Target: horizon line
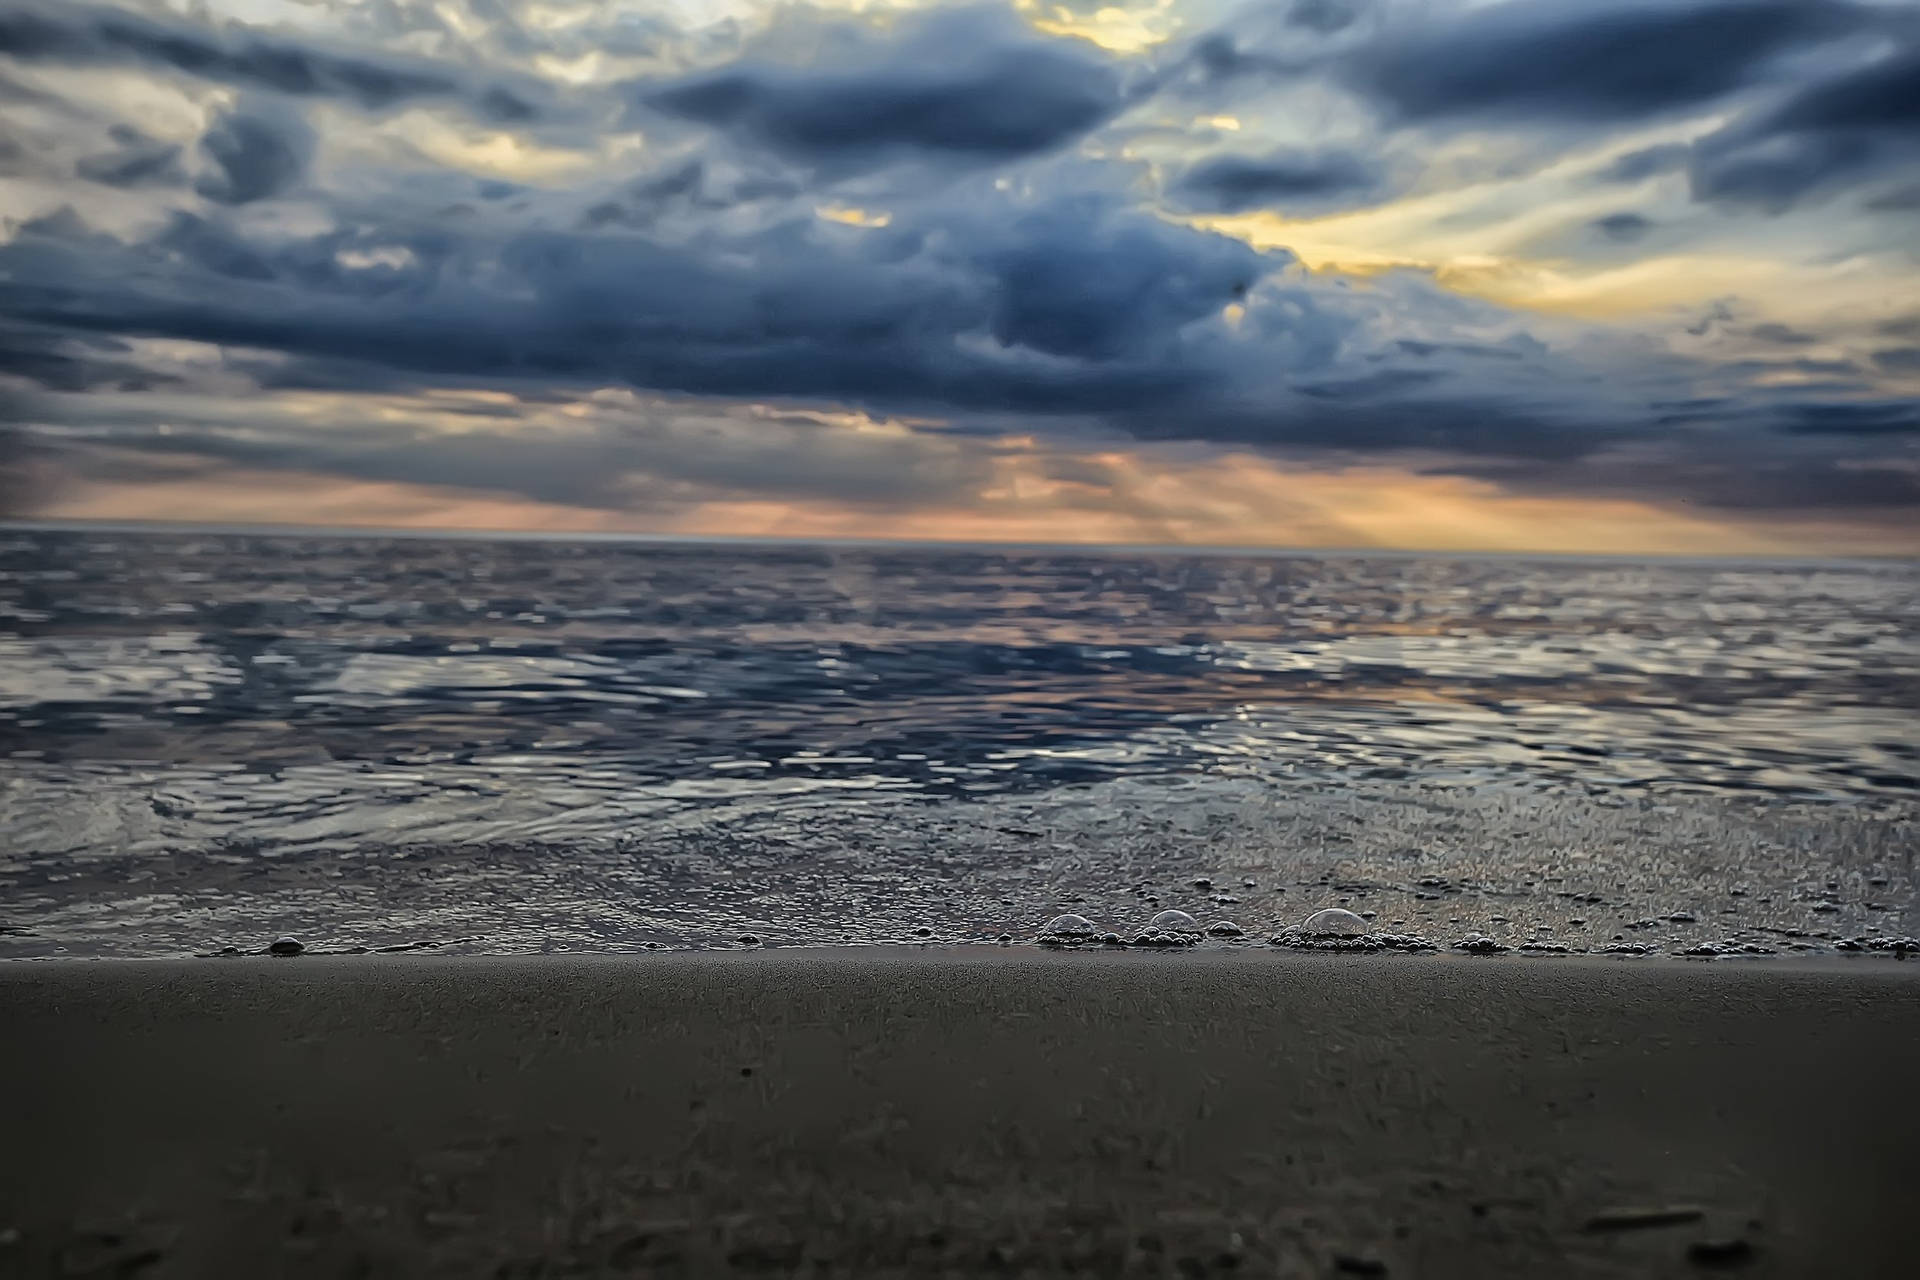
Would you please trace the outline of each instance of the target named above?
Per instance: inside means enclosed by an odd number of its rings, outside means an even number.
[[[510,530],[473,527],[411,527],[143,520],[78,520],[48,519],[0,520],[0,532],[209,534],[219,536],[309,537],[474,540],[711,546],[954,551],[1013,551],[1202,556],[1472,558],[1743,563],[1907,563],[1920,561],[1920,553],[1801,554],[1782,552],[1535,551],[1485,548],[1324,547],[1259,544],[1214,544],[1045,541],[914,538],[843,538],[746,534],[692,534],[625,531]]]

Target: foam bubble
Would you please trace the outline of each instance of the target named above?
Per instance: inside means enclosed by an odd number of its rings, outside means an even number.
[[[1197,945],[1200,936],[1197,930],[1173,929],[1151,925],[1132,939],[1130,945],[1134,947],[1159,948],[1181,948]]]
[[[1195,917],[1186,912],[1175,909],[1167,909],[1156,914],[1149,923],[1149,929],[1181,933],[1197,934],[1201,932],[1201,927]]]
[[[1313,913],[1303,922],[1302,931],[1310,935],[1344,937],[1359,937],[1369,932],[1371,926],[1364,918],[1353,912],[1342,908],[1326,908]]]
[[[1052,945],[1076,945],[1097,940],[1100,934],[1091,921],[1080,915],[1070,913],[1059,916],[1050,921],[1040,934],[1039,942]]]
[[[1244,936],[1245,930],[1233,922],[1225,920],[1218,920],[1207,926],[1205,932],[1210,936],[1222,938],[1236,938]]]
[[[1383,952],[1414,953],[1437,950],[1436,945],[1424,937],[1386,932],[1373,932],[1357,935],[1312,933],[1300,926],[1293,926],[1282,930],[1269,939],[1272,945],[1298,951],[1349,953],[1376,953]]]

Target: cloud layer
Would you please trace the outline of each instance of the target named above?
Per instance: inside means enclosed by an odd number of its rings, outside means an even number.
[[[49,480],[9,490],[17,514],[73,485],[138,487],[227,472],[400,485],[643,516],[690,503],[835,503],[867,510],[994,509],[1014,475],[1055,504],[1126,505],[1113,457],[1256,458],[1304,474],[1365,468],[1470,480],[1494,493],[1899,529],[1920,499],[1920,372],[1904,312],[1793,314],[1708,284],[1694,301],[1610,320],[1566,314],[1549,289],[1614,288],[1730,258],[1845,282],[1851,260],[1911,271],[1920,31],[1912,5],[1739,2],[1465,6],[1306,3],[1225,20],[1198,9],[1161,43],[1099,42],[1116,9],[1043,31],[1009,9],[940,7],[874,16],[782,7],[699,29],[592,8],[565,20],[515,0],[343,7],[318,25],[260,27],[235,0],[199,21],[150,5],[16,4],[0,17],[0,104],[18,141],[0,160],[15,181],[0,251],[0,393],[19,426],[1,463]],[[1369,235],[1367,271],[1313,270],[1287,245]],[[1534,306],[1513,279],[1544,280]]]

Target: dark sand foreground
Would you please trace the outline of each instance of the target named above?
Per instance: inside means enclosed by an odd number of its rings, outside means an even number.
[[[1661,1276],[1730,1268],[1743,1275],[1885,1277],[1920,1275],[1920,965],[1875,961],[1710,963],[1038,953],[998,950],[510,959],[373,958],[17,965],[0,969],[0,1092],[7,1109],[0,1179],[0,1273],[142,1276],[591,1275],[599,1274]]]

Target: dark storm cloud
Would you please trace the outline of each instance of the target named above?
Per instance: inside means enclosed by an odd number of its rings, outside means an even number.
[[[1305,0],[1179,50],[1128,59],[977,9],[867,23],[833,15],[788,16],[818,56],[784,61],[776,42],[679,44],[652,65],[701,68],[572,92],[566,114],[536,79],[237,28],[34,2],[0,12],[0,50],[23,62],[162,67],[246,91],[188,156],[127,127],[102,149],[97,118],[54,155],[58,173],[124,189],[184,184],[189,160],[202,198],[169,192],[132,231],[106,233],[69,212],[29,222],[0,251],[0,387],[37,397],[46,421],[102,419],[101,404],[170,376],[139,337],[183,339],[221,347],[220,377],[268,388],[423,396],[449,386],[512,391],[513,405],[465,409],[474,431],[340,423],[157,432],[133,424],[102,446],[122,458],[466,488],[580,505],[631,508],[638,483],[851,500],[946,501],[979,492],[983,477],[940,452],[940,432],[1187,441],[1337,459],[1446,454],[1505,484],[1761,507],[1915,503],[1914,480],[1873,461],[1911,440],[1914,403],[1875,397],[1865,371],[1837,361],[1711,365],[1460,298],[1409,272],[1351,285],[1137,207],[1144,167],[1114,160],[1114,123],[1152,94],[1199,75],[1209,95],[1346,84],[1398,125],[1467,122],[1586,146],[1661,113],[1728,101],[1739,111],[1719,142],[1642,148],[1579,181],[1630,183],[1692,167],[1698,192],[1769,147],[1868,137],[1865,159],[1822,160],[1791,196],[1871,179],[1898,158],[1899,87],[1859,71],[1795,89],[1787,54],[1810,49],[1826,72],[1842,64],[1826,37],[1871,26],[1861,11],[1830,3],[1511,4],[1409,29],[1327,0]],[[319,94],[378,109],[424,100],[455,101],[503,126],[550,120],[549,143],[590,117],[643,127],[648,174],[598,168],[571,192],[557,179],[512,183],[447,172],[362,169],[327,191],[347,157],[310,170],[313,139],[295,106]],[[783,425],[707,430],[547,429],[537,409],[603,387],[930,417],[904,444],[847,445],[840,433]],[[1320,149],[1211,156],[1174,173],[1168,200],[1189,212],[1350,203],[1389,186],[1377,153]],[[1711,343],[1800,345],[1721,306],[1694,330]],[[474,52],[527,59],[552,47],[505,12]],[[1626,210],[1570,231],[1632,243],[1653,224]],[[816,202],[887,213],[888,225],[847,228],[814,217]],[[1880,371],[1900,375],[1912,335],[1888,331]],[[302,198],[298,220],[243,207],[287,194]],[[1788,390],[1752,385],[1781,371],[1822,381]],[[129,202],[96,189],[82,207]]]
[[[1654,226],[1653,222],[1640,214],[1629,212],[1621,212],[1597,218],[1591,225],[1604,238],[1617,243],[1629,243],[1643,238]]]
[[[1590,6],[1511,0],[1390,37],[1355,56],[1345,71],[1351,82],[1401,120],[1491,119],[1511,124],[1536,122],[1599,123],[1630,121],[1711,101],[1748,84],[1765,65],[1814,41],[1858,30],[1866,20],[1861,10],[1820,0],[1725,0],[1704,4],[1651,3],[1646,0]]]
[[[1380,188],[1383,178],[1376,164],[1352,152],[1323,150],[1284,152],[1263,156],[1221,155],[1202,160],[1185,171],[1175,183],[1172,193],[1184,208],[1198,211],[1236,213],[1252,209],[1351,202]]]
[[[200,194],[221,204],[241,205],[279,195],[302,177],[316,142],[312,130],[298,113],[280,103],[248,103],[218,119],[202,138],[200,146],[216,167],[196,186]]]
[[[451,379],[543,391],[620,383],[647,389],[967,415],[1043,430],[1047,414],[1152,440],[1188,440],[1357,455],[1410,450],[1496,458],[1568,461],[1664,431],[1657,403],[1519,337],[1499,344],[1375,337],[1382,319],[1422,317],[1438,331],[1487,319],[1470,304],[1430,291],[1360,303],[1342,290],[1279,282],[1285,258],[1085,197],[1025,208],[936,209],[866,232],[797,222],[695,247],[624,235],[524,231],[497,242],[459,238],[441,228],[263,241],[220,219],[181,214],[147,240],[119,241],[66,214],[28,225],[0,254],[0,310],[54,333],[174,337],[281,353],[280,385],[338,385],[398,392]],[[1858,439],[1910,431],[1911,403],[1857,400],[1780,409],[1736,398],[1698,403],[1692,422],[1772,424],[1780,436]],[[326,460],[328,472],[428,482],[434,439]],[[556,479],[468,479],[460,483],[567,501]],[[378,248],[405,250],[404,265],[355,270],[341,255]],[[310,441],[285,457],[250,456],[247,466],[321,467]],[[1212,318],[1232,300],[1248,309],[1233,335]],[[1742,445],[1754,467],[1768,458],[1764,429]],[[1657,467],[1642,478],[1646,493],[1667,491]]]
[[[1695,144],[1689,175],[1696,200],[1775,213],[1843,187],[1909,171],[1920,162],[1920,48],[1909,47],[1859,68],[1800,89],[1776,105],[1755,111]]]
[[[803,185],[784,176],[745,173],[717,174],[703,159],[695,158],[661,172],[629,183],[608,198],[584,209],[575,225],[588,231],[617,225],[647,230],[665,218],[710,215],[750,203],[789,201],[805,193]]]
[[[1432,468],[1432,474],[1464,475],[1493,482],[1508,490],[1558,496],[1615,496],[1633,500],[1662,495],[1704,507],[1732,512],[1793,511],[1902,519],[1920,503],[1920,472],[1842,454],[1745,458],[1730,455],[1724,438],[1684,443],[1653,456],[1629,452],[1614,456],[1586,457],[1573,464],[1554,462],[1471,462]],[[1647,470],[1658,467],[1658,482],[1650,485]]]
[[[1080,136],[1117,115],[1130,101],[1114,63],[1084,42],[1047,38],[993,10],[966,10],[906,20],[898,38],[861,42],[852,53],[806,66],[783,65],[750,57],[670,84],[640,86],[637,99],[659,111],[727,130],[802,162],[864,163],[898,153],[928,153],[955,158],[1001,159],[1045,152]]]
[[[119,188],[180,185],[185,180],[180,163],[181,149],[178,145],[158,142],[131,125],[117,124],[109,130],[109,138],[115,145],[115,150],[84,156],[76,164],[77,176],[94,183]]]
[[[1289,26],[1305,29],[1320,34],[1332,34],[1344,30],[1353,24],[1368,7],[1366,0],[1297,0],[1287,12],[1287,22]]]
[[[1598,180],[1610,183],[1628,184],[1641,182],[1648,178],[1686,169],[1692,149],[1684,143],[1672,143],[1639,149],[1619,156],[1595,175]]]
[[[1807,435],[1874,436],[1920,433],[1920,402],[1846,400],[1831,402],[1814,402],[1791,405],[1784,410],[1784,425],[1791,433]]]
[[[143,391],[172,379],[146,368],[131,358],[129,344],[111,337],[66,334],[56,330],[0,322],[0,376],[21,379],[48,390],[79,392],[100,390]]]
[[[1211,376],[1180,336],[1182,326],[1218,311],[1279,262],[1235,240],[1178,227],[1098,201],[1070,201],[1009,220],[936,213],[918,227],[853,233],[841,243],[821,242],[811,218],[696,251],[635,236],[526,231],[495,241],[453,241],[438,227],[368,239],[337,235],[271,243],[254,240],[222,220],[179,214],[150,239],[125,243],[89,230],[69,214],[30,224],[0,252],[0,311],[78,330],[180,337],[435,374],[613,380],[653,388],[737,395],[785,395],[1015,410],[1091,411],[1163,400]],[[342,265],[342,252],[383,247],[407,250],[409,266],[371,273]],[[971,331],[992,339],[976,348],[959,340]]]
[[[181,18],[160,19],[63,0],[12,0],[0,16],[0,53],[19,62],[64,65],[125,65],[165,68],[216,83],[304,96],[329,96],[350,100],[367,109],[383,109],[416,99],[461,98],[487,118],[509,122],[530,120],[538,111],[530,85],[470,84],[465,77],[425,60],[324,47],[320,43],[258,33],[242,26],[219,28]]]

